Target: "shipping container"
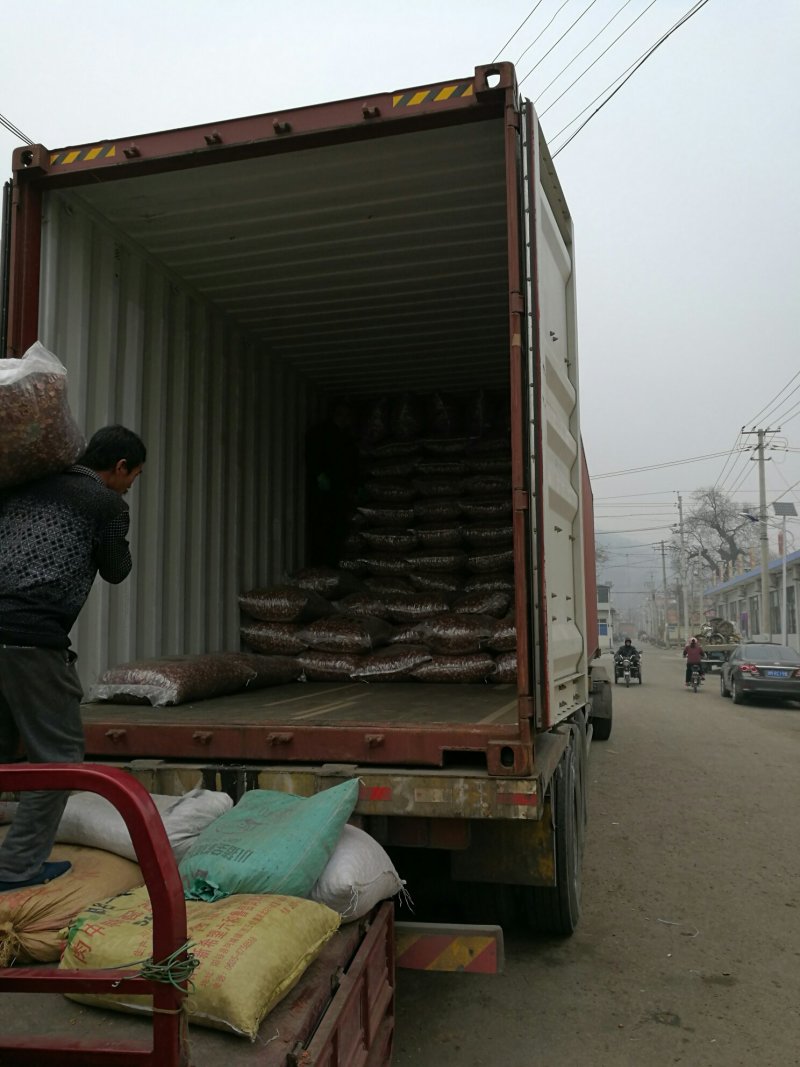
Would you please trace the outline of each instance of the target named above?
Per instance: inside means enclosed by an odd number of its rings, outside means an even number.
[[[149,448],[146,469],[131,496],[133,577],[117,588],[98,582],[73,634],[85,686],[109,665],[143,657],[239,648],[239,592],[278,581],[306,562],[308,522],[304,441],[337,399],[436,393],[499,392],[510,435],[517,685],[306,683],[172,708],[86,705],[87,753],[150,777],[155,787],[196,773],[235,796],[257,785],[309,794],[340,778],[361,777],[361,825],[405,857],[435,852],[475,920],[498,913],[568,934],[578,921],[591,699],[603,688],[592,660],[597,644],[589,485],[580,445],[573,228],[566,201],[533,107],[519,95],[512,65],[500,63],[430,85],[180,129],[51,149],[36,145],[15,152],[9,201],[7,355],[20,355],[38,338],[67,365],[72,409],[87,431],[118,421],[140,432]]]

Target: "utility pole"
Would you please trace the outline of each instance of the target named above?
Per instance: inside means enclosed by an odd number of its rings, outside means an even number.
[[[680,493],[678,493],[679,526],[680,532],[680,560],[681,582],[683,601],[683,619],[684,643],[688,645],[689,639],[689,609],[685,537],[682,503],[682,498]]]
[[[772,640],[772,626],[769,575],[769,550],[765,474],[764,439],[766,433],[776,432],[771,430],[760,429],[751,431],[742,431],[744,436],[756,434],[758,439],[757,450],[757,458],[759,466],[759,512],[760,534],[761,564],[761,615],[759,628],[761,635],[767,635],[768,642]]]
[[[667,580],[666,571],[666,560],[665,543],[663,540],[660,542],[662,562],[663,592],[664,600],[664,630],[663,634],[665,647],[669,648],[668,602]]]

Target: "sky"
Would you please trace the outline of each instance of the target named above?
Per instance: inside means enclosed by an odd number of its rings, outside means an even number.
[[[496,58],[515,61],[523,91],[535,104],[555,159],[575,227],[582,429],[594,488],[596,527],[628,536],[628,564],[646,572],[657,543],[677,520],[677,492],[689,509],[694,491],[714,483],[744,503],[758,502],[757,465],[748,454],[729,451],[756,438],[737,438],[742,426],[776,429],[767,465],[767,499],[800,500],[800,407],[800,347],[794,319],[800,306],[800,63],[800,4],[795,0],[711,0],[667,40],[567,146],[574,120],[689,9],[693,0],[448,0],[372,6],[350,0],[296,4],[219,0],[32,0],[5,10],[0,45],[0,112],[35,142],[53,148],[460,78]],[[0,127],[0,158],[10,176],[12,150],[22,142]],[[622,553],[615,552],[606,577],[622,566]],[[609,49],[573,87],[568,87],[605,49]],[[607,475],[658,464],[660,469]],[[676,462],[714,454],[702,462]]]

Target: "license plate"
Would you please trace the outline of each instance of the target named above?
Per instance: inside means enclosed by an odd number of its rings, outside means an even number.
[[[765,673],[767,677],[780,678],[784,678],[788,677],[789,672],[784,670],[767,669]]]

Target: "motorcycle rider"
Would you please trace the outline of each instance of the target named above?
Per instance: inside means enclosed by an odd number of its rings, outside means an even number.
[[[692,637],[688,644],[684,647],[683,655],[686,659],[686,664],[685,683],[686,687],[690,687],[691,683],[692,665],[697,664],[699,668],[701,682],[704,681],[704,672],[702,660],[704,654],[702,648],[696,638]]]
[[[639,657],[639,651],[633,646],[631,638],[627,637],[622,645],[620,646],[615,655],[615,664],[620,664],[623,658],[629,658],[633,669],[633,674],[638,669]]]

